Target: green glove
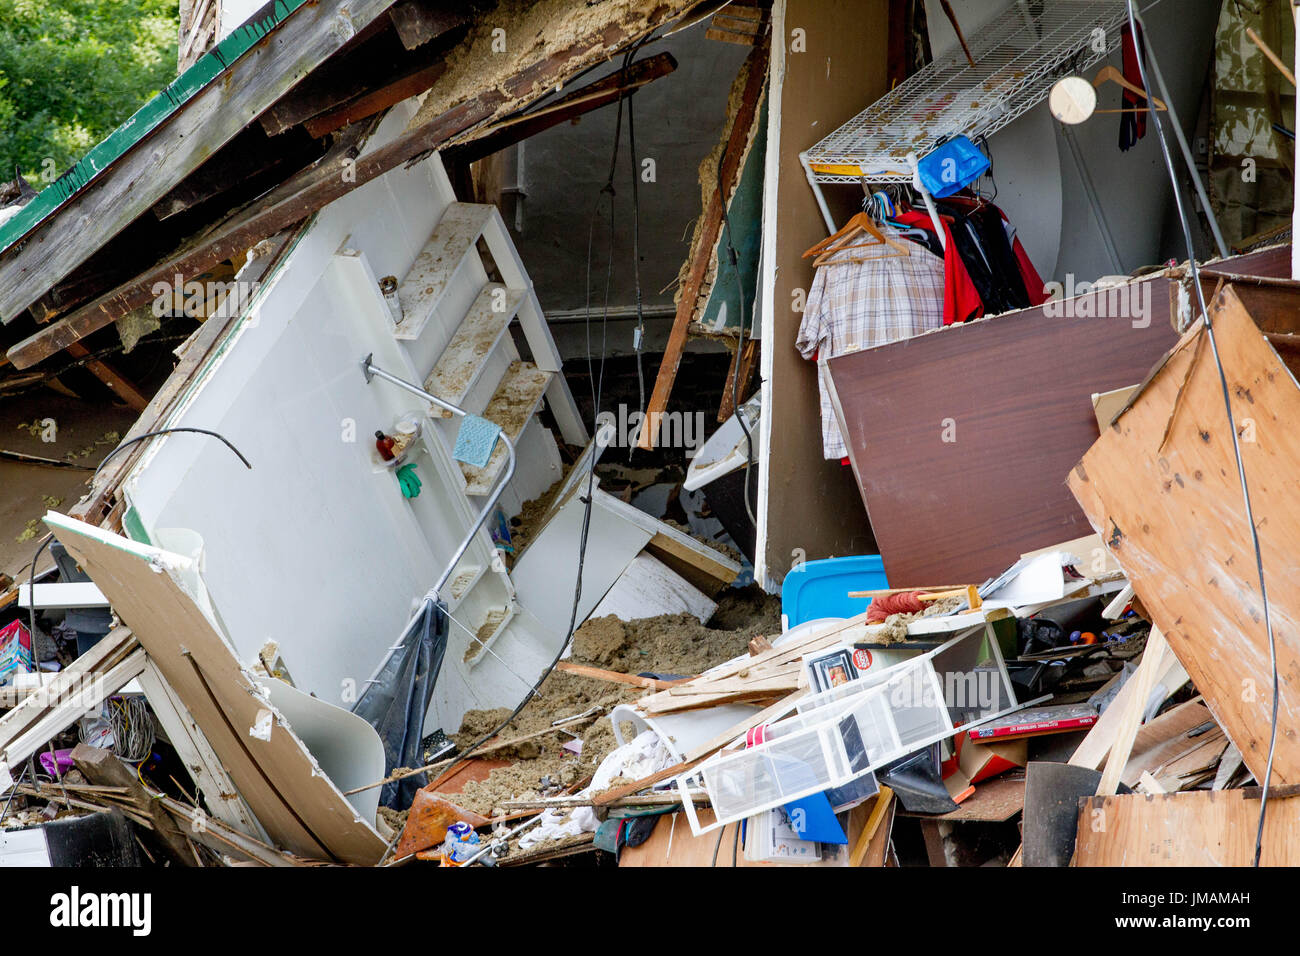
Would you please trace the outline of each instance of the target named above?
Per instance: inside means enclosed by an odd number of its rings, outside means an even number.
[[[398,481],[404,497],[411,499],[418,496],[422,487],[422,483],[416,472],[416,465],[413,463],[402,466],[397,472]]]

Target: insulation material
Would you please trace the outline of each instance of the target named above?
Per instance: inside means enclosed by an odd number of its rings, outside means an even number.
[[[466,40],[446,59],[447,71],[426,94],[420,108],[408,127],[413,129],[474,98],[493,97],[501,103],[491,118],[496,119],[527,106],[556,88],[551,85],[540,85],[534,74],[533,66],[557,58],[564,61],[569,76],[607,60],[613,50],[692,8],[695,0],[676,0],[650,5],[634,0],[610,0],[594,5],[584,0],[503,0],[495,10],[478,18]]]
[[[691,331],[696,334],[723,333],[734,336],[743,318],[747,338],[754,333],[751,320],[755,304],[758,261],[761,242],[763,175],[767,138],[767,104],[765,90],[745,145],[744,155],[739,164],[739,176],[727,199],[727,217],[721,230],[691,318]],[[752,62],[747,60],[735,79],[729,95],[727,119],[716,146],[700,165],[701,210],[706,210],[718,189],[719,168],[739,110]],[[679,286],[673,302],[679,305],[683,289],[702,237],[704,219],[702,215],[696,222],[689,251],[679,272]],[[724,252],[728,240],[737,249],[739,270],[745,298],[742,311],[736,284],[737,267],[732,265]]]

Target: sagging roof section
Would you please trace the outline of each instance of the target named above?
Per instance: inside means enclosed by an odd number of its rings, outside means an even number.
[[[283,170],[277,184],[243,207],[217,202],[196,214],[200,222],[187,233],[192,237],[159,257],[122,249],[123,256],[143,258],[129,267],[145,271],[97,290],[69,308],[37,317],[58,318],[7,351],[15,368],[29,367],[153,300],[155,282],[195,277],[391,169],[453,143],[492,131],[491,123],[546,98],[564,84],[660,26],[692,10],[694,0],[666,0],[651,7],[628,0],[610,0],[594,8],[581,0],[556,0],[533,5],[508,0],[475,20],[437,69],[400,79],[407,85],[420,74],[430,83],[423,112],[403,137],[367,157],[358,157],[355,143],[371,113],[332,133],[332,148],[310,165]],[[275,21],[255,20],[265,32],[254,38],[245,27],[239,34],[246,45],[238,61],[225,41],[181,78],[196,77],[188,99],[173,104],[161,97],[140,112],[159,111],[148,127],[134,119],[93,151],[96,174],[42,212],[25,210],[9,224],[11,246],[0,255],[0,316],[7,322],[37,301],[198,170],[229,161],[230,142],[258,118],[271,115],[308,85],[300,82],[329,58],[360,56],[361,41],[392,24],[405,44],[412,17],[393,14],[416,5],[432,23],[461,22],[464,11],[447,21],[450,5],[426,0],[366,0],[346,5],[339,0],[326,0],[303,9],[289,31],[273,29],[301,4],[280,3]],[[199,82],[201,71],[219,64],[228,61],[222,84]],[[508,38],[504,57],[496,51],[502,29]],[[368,108],[387,108],[382,99]]]

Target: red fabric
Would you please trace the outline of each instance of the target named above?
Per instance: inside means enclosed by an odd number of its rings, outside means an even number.
[[[1039,306],[1046,302],[1048,298],[1044,283],[1027,254],[1018,237],[1014,241],[1012,246],[1013,252],[1017,260],[1031,306]]]
[[[900,613],[916,613],[924,609],[925,605],[920,600],[921,591],[913,591],[877,596],[872,599],[867,611],[867,620],[869,624],[884,622],[889,615]]]
[[[1144,137],[1146,132],[1147,115],[1145,111],[1146,100],[1133,93],[1126,90],[1122,94],[1122,105],[1124,109],[1137,111],[1121,115],[1120,149],[1126,151]],[[1137,45],[1134,41],[1134,36],[1129,26],[1125,25],[1122,30],[1122,47],[1123,75],[1128,82],[1139,88],[1143,88],[1142,77],[1137,55]],[[1144,39],[1139,31],[1139,35],[1145,51]]]
[[[945,325],[968,321],[984,314],[983,303],[958,252],[947,222],[941,218],[945,234],[943,241],[945,252],[944,257],[945,279],[944,314],[943,320]],[[896,214],[894,221],[906,226],[920,228],[932,233],[936,232],[934,225],[928,214],[916,209]]]

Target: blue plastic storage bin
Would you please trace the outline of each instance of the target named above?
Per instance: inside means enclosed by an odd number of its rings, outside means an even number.
[[[848,598],[849,591],[884,589],[889,587],[880,555],[860,555],[809,561],[787,574],[782,584],[782,611],[790,628],[807,621],[822,618],[849,618],[865,612],[870,602],[869,598]]]

